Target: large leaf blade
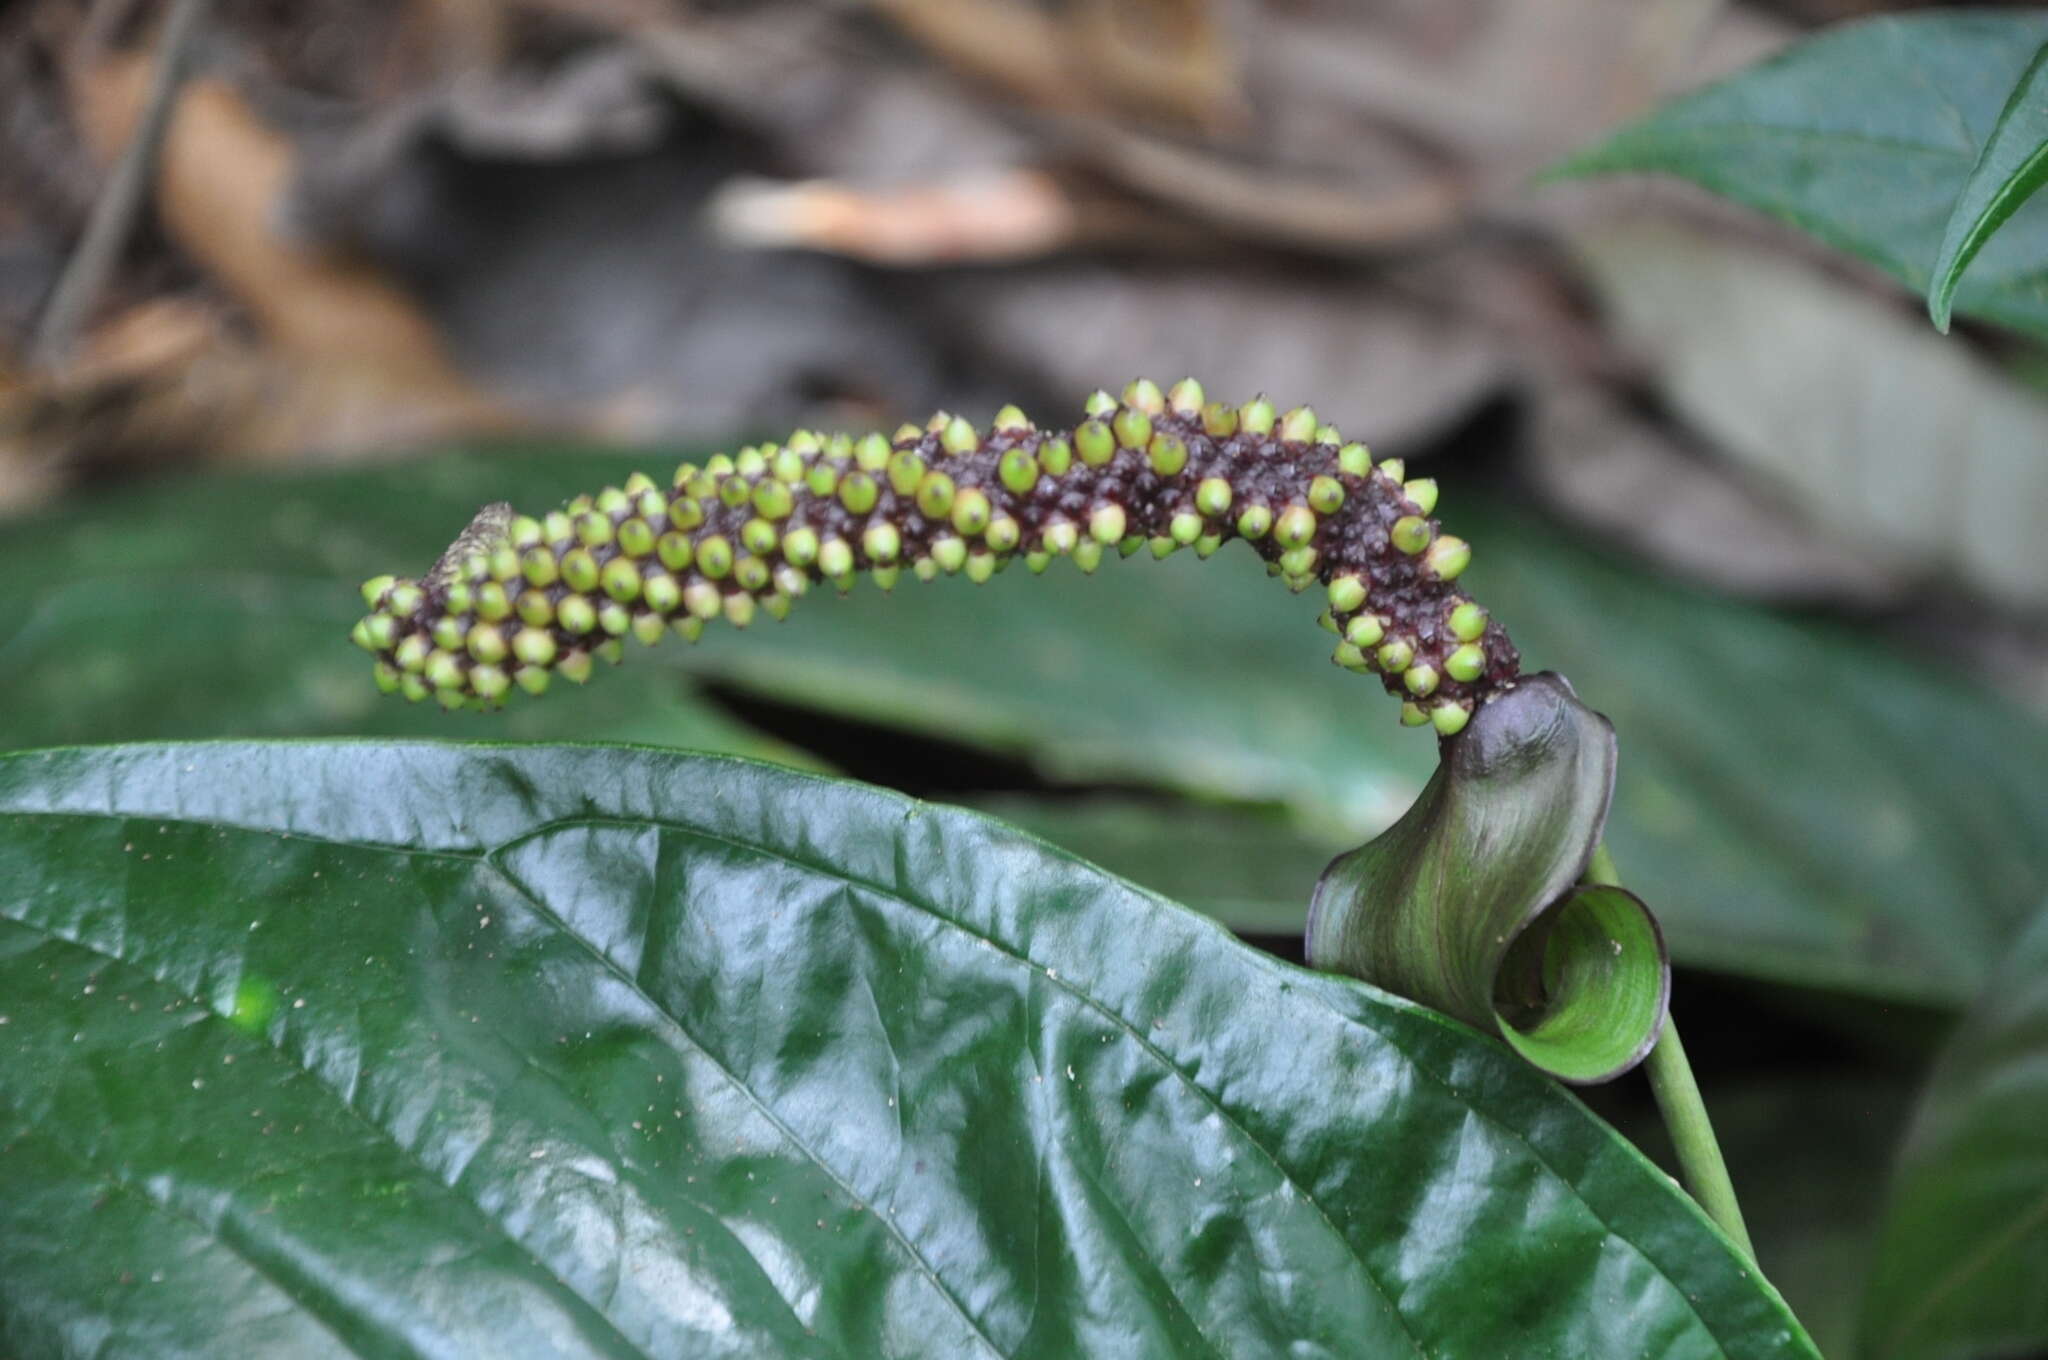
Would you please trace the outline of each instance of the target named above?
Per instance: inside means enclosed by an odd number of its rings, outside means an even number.
[[[1784,1307],[1670,1182],[1570,1098],[1486,1040],[1419,1007],[1260,956],[1209,923],[980,818],[766,767],[633,749],[234,744],[39,753],[0,759],[0,967],[8,1000],[0,1091],[11,1143],[0,1159],[0,1258],[35,1259],[91,1213],[79,1200],[23,1199],[24,1186],[130,1184],[265,1270],[282,1292],[241,1313],[194,1293],[119,1291],[153,1242],[108,1227],[69,1272],[0,1270],[0,1338],[112,1353],[213,1324],[216,1354],[297,1309],[357,1350],[820,1354],[1169,1354],[1254,1351],[1495,1354],[1533,1344],[1583,1354],[1811,1356]],[[21,1121],[68,1141],[94,1169],[64,1173]]]
[[[401,1353],[438,1333],[504,1331],[508,1353],[540,1355],[565,1347],[595,1354],[630,1354],[603,1319],[480,1213],[350,1107],[274,1062],[261,1043],[221,1025],[194,1024],[205,1008],[150,972],[49,931],[0,920],[0,953],[6,960],[10,1079],[0,1097],[6,1207],[0,1218],[0,1336],[24,1354],[90,1353],[82,1338],[101,1335],[115,1354],[197,1355],[275,1346],[284,1354]],[[351,1306],[349,1294],[383,1301],[406,1296],[444,1318],[428,1325],[387,1306]],[[324,1184],[309,1198],[296,1148],[318,1147]],[[237,1119],[257,1120],[254,1138],[219,1137],[207,1124],[238,1132]],[[337,1258],[351,1263],[350,1285],[336,1289]],[[195,1103],[208,1112],[202,1123],[176,1113]],[[224,1146],[233,1149],[234,1171],[216,1168]]]
[[[2048,36],[2048,16],[2026,11],[1935,12],[1875,18],[1830,29],[1700,92],[1673,101],[1560,166],[1557,175],[1627,172],[1671,173],[1791,224],[1880,267],[1917,292],[1929,292],[1952,215],[2010,100]],[[2048,204],[2037,200],[2017,209],[1995,238],[1989,239],[1953,295],[1954,307],[2040,336],[2048,333]]]

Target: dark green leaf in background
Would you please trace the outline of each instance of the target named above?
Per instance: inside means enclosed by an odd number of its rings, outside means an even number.
[[[1916,292],[1930,293],[1937,319],[1947,314],[1941,283],[1968,262],[1953,295],[1954,308],[2048,337],[2048,199],[2018,204],[2043,171],[2033,162],[2043,124],[2037,95],[2022,95],[2048,36],[2048,13],[2013,11],[1939,11],[1877,18],[1832,28],[1699,93],[1676,100],[1559,167],[1564,176],[1624,171],[1672,173],[1803,229],[1886,270]],[[2015,209],[1993,237],[2006,207]],[[1982,246],[1970,263],[1969,245]]]
[[[1765,1274],[1788,1301],[1820,1351],[1831,1360],[1855,1360],[1859,1311],[1873,1253],[1888,1170],[1909,1115],[1922,1070],[1908,1063],[1887,1070],[1875,1061],[1847,1070],[1780,1026],[1783,1050],[1757,1056],[1742,1067],[1708,1057],[1712,1120]],[[1587,1090],[1596,1107],[1624,1134],[1666,1166],[1674,1159],[1669,1139],[1646,1085],[1625,1081]],[[1729,1010],[1703,1011],[1699,976],[1678,977],[1676,993],[1686,1004],[1686,1027],[1713,1045],[1717,1025],[1700,1023],[1709,1016],[1725,1028]]]
[[[1282,855],[1267,907],[1296,912],[1329,855],[1387,827],[1418,794],[1435,763],[1434,741],[1395,724],[1392,707],[1371,685],[1329,664],[1316,603],[1288,595],[1240,547],[1207,561],[1109,563],[1093,578],[1057,566],[1042,579],[1016,569],[979,588],[963,580],[904,584],[891,597],[863,584],[845,601],[813,591],[785,624],[713,630],[698,648],[672,643],[605,669],[587,689],[559,687],[496,718],[445,714],[376,695],[347,634],[366,575],[428,565],[479,504],[501,497],[540,510],[641,468],[661,472],[676,455],[460,455],[387,467],[276,478],[225,478],[119,495],[11,527],[0,537],[0,744],[281,733],[632,736],[639,740],[757,750],[761,739],[704,703],[689,677],[715,677],[751,692],[1021,756],[1054,777],[1176,790],[1225,804],[1281,804],[1296,829],[1273,840]],[[1448,491],[1442,514],[1476,549],[1472,590],[1507,624],[1534,668],[1570,675],[1621,735],[1621,770],[1608,835],[1633,887],[1656,909],[1676,959],[1791,981],[1965,1005],[2014,929],[2048,890],[2048,804],[2037,796],[2048,742],[2038,722],[1958,680],[1951,670],[1906,662],[1855,629],[1756,608],[1662,581],[1523,511]],[[1145,878],[1138,849],[1128,862],[1097,846],[1111,867]]]
[[[1814,1356],[1789,1313],[1671,1182],[1569,1096],[1491,1041],[1410,1003],[1272,960],[1197,917],[983,818],[769,767],[636,749],[217,744],[30,753],[0,761],[0,1351],[101,1356],[271,1354],[1148,1356],[1185,1354]]]
[[[1874,1360],[1963,1360],[1975,1356],[2039,1354],[2048,1344],[2048,1104],[2048,910],[2016,942],[1982,999],[1956,1030],[1924,1092],[1905,1140],[1864,1309],[1862,1354]]]
[[[1296,827],[1281,808],[1205,806],[1162,795],[1149,798],[1109,795],[1062,798],[1042,795],[1010,794],[972,797],[970,805],[1027,830],[1056,845],[1218,919],[1240,934],[1300,937],[1317,879],[1333,857],[1349,848],[1338,839],[1316,836]]]
[[[1871,1073],[1860,1074],[1787,1072],[1719,1076],[1712,1084],[1712,1116],[1765,1271],[1793,1305],[1824,1355],[1850,1360],[1856,1353],[1857,1308],[1865,1291],[1887,1168],[1910,1107],[1917,1070]],[[1642,1146],[1660,1146],[1661,1133],[1646,1133]]]
[[[89,741],[236,736],[442,736],[501,740],[600,739],[657,742],[803,762],[803,756],[730,719],[672,672],[636,666],[578,691],[564,685],[563,701],[466,721],[388,701],[363,685],[364,657],[345,642],[362,600],[343,583],[363,577],[375,562],[418,553],[426,533],[488,480],[484,466],[464,460],[285,478],[208,478],[170,483],[138,495],[115,495],[100,506],[0,526],[0,749]],[[559,499],[562,463],[512,458],[498,465],[507,481],[547,500]]]

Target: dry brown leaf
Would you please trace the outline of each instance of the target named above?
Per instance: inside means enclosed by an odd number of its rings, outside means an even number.
[[[1923,571],[1938,571],[2006,603],[2037,609],[2048,601],[2048,541],[2037,528],[2048,499],[2048,404],[1969,348],[1933,333],[1915,307],[1891,290],[1878,291],[1748,236],[1636,213],[1583,228],[1573,240],[1608,310],[1612,330],[1642,358],[1653,384],[1681,419],[1804,517],[1849,541],[1874,544]]]
[[[1071,0],[1066,12],[1066,51],[1116,107],[1145,121],[1183,122],[1214,137],[1237,137],[1248,131],[1250,111],[1241,85],[1235,42],[1219,16],[1220,0]]]
[[[954,328],[1000,368],[1032,374],[1048,392],[1074,393],[1142,374],[1166,382],[1193,373],[1219,398],[1242,401],[1263,390],[1284,404],[1314,396],[1319,414],[1356,436],[1392,450],[1409,450],[1505,387],[1511,371],[1510,357],[1489,332],[1442,307],[1411,298],[1380,278],[1311,278],[1273,267],[1247,265],[1232,272],[1180,267],[1138,268],[1077,262],[1041,265],[1024,274],[961,279],[946,291]]]
[[[804,177],[829,178],[872,188],[1034,164],[1043,138],[1017,125],[993,102],[933,71],[881,59],[872,47],[844,31],[843,18],[827,10],[783,6],[690,15],[633,30],[632,41],[664,82],[693,105],[775,147],[778,169]]]
[[[172,116],[160,158],[154,204],[167,233],[253,318],[266,343],[262,352],[225,340],[217,330],[206,348],[122,377],[117,384],[144,414],[80,439],[89,446],[120,446],[130,431],[180,432],[211,450],[235,454],[267,449],[379,447],[505,424],[506,414],[465,380],[448,360],[436,330],[409,298],[365,264],[288,239],[279,230],[296,154],[287,139],[261,121],[234,88],[220,79],[201,77],[187,85]],[[73,87],[79,124],[99,157],[111,158],[131,134],[148,78],[147,58],[119,54],[78,72]],[[58,376],[66,390],[104,390],[88,371]],[[120,352],[136,321],[126,330],[93,340],[95,350]],[[181,392],[199,408],[183,418],[171,411]],[[43,420],[30,425],[53,433],[63,428]],[[60,410],[73,407],[61,393],[51,393]]]
[[[451,433],[501,427],[506,416],[453,370],[434,331],[410,300],[368,267],[287,239],[277,231],[295,152],[226,82],[201,77],[186,86],[171,116],[153,178],[154,203],[161,228],[240,308],[196,290],[153,297],[105,315],[68,361],[52,369],[13,376],[0,390],[0,503],[15,509],[47,496],[78,466],[337,454],[430,441]],[[78,133],[103,164],[117,156],[133,134],[150,80],[151,58],[88,47],[66,75]]]
[[[1678,434],[1631,411],[1598,386],[1583,384],[1535,390],[1527,466],[1539,492],[1573,519],[1675,572],[1727,592],[1805,604],[1834,602],[1867,608],[1894,602],[1904,594],[1914,577],[1899,560],[1864,544],[1851,545],[1811,526],[1798,512],[1700,452],[1684,447]]]
[[[1419,169],[1368,191],[1352,185],[1285,171],[1108,125],[1077,129],[1075,139],[1092,168],[1145,197],[1172,205],[1195,220],[1238,236],[1278,245],[1343,255],[1381,254],[1422,243],[1462,224],[1470,194],[1455,174]]]
[[[354,362],[408,372],[421,385],[459,393],[466,388],[447,363],[433,329],[412,304],[373,271],[358,263],[303,249],[279,235],[277,209],[289,185],[294,152],[286,139],[262,123],[231,86],[215,77],[193,79],[179,98],[163,148],[155,198],[159,217],[180,246],[244,305],[273,340],[309,358]],[[111,160],[132,132],[148,79],[148,62],[140,57],[118,56],[81,75],[77,83],[79,119],[99,157]]]
[[[1369,173],[1390,136],[1427,148],[1489,186],[1489,197],[1509,209],[1531,198],[1527,178],[1539,168],[1658,98],[1677,81],[1697,81],[1756,57],[1782,41],[1786,30],[1748,11],[1711,0],[1408,0],[1382,4],[1305,3],[1283,21],[1259,24],[1260,40],[1245,46],[1245,82],[1260,117],[1261,140],[1279,162],[1326,166],[1334,172]]]
[[[78,467],[151,466],[191,459],[233,462],[321,459],[430,441],[454,429],[439,407],[397,400],[384,374],[349,364],[310,363],[239,334],[221,306],[201,299],[171,296],[148,301],[108,319],[90,335],[78,355],[59,370],[19,376],[0,384],[0,510],[19,510],[47,498]]]
[[[200,357],[208,348],[228,341],[226,318],[220,308],[194,298],[169,295],[150,299],[109,318],[88,335],[77,354],[67,361],[61,376],[65,384],[83,386],[133,381],[155,374],[170,373]]]
[[[869,0],[872,5],[937,58],[970,80],[988,83],[1030,104],[1068,117],[1114,110],[1148,121],[1197,128],[1215,134],[1243,128],[1246,114],[1230,45],[1206,0],[1077,0],[1051,12],[1027,0]]]

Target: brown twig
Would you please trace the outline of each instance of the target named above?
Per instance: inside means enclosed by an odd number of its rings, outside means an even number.
[[[207,0],[171,0],[146,106],[141,119],[94,202],[84,232],[46,304],[28,352],[31,365],[56,365],[69,355],[93,303],[118,262],[144,198],[183,75],[185,53],[206,12]]]

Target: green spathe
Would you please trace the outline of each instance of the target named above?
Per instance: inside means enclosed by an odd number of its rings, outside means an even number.
[[[1536,1065],[1567,1081],[1591,1084],[1622,1074],[1646,1056],[1662,1027],[1669,991],[1669,961],[1656,923],[1641,902],[1620,888],[1575,888],[1600,840],[1613,787],[1617,748],[1611,723],[1579,702],[1562,676],[1531,675],[1480,708],[1456,741],[1446,742],[1440,767],[1409,811],[1380,838],[1333,861],[1318,884],[1308,923],[1307,956],[1315,966],[1353,974],[1495,1033]]]

